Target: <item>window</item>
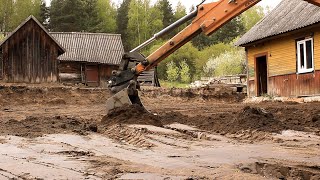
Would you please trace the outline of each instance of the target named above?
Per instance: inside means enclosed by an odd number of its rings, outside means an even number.
[[[313,40],[312,38],[308,38],[308,39],[301,40],[297,42],[297,63],[298,69],[297,67],[298,73],[308,73],[314,71],[314,66],[313,47]]]

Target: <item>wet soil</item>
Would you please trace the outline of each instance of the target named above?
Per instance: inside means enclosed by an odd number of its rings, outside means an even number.
[[[256,132],[279,133],[284,130],[292,130],[312,132],[319,134],[320,126],[320,114],[316,111],[311,113],[304,117],[297,118],[296,110],[294,120],[290,114],[293,113],[291,108],[285,108],[280,110],[286,114],[279,114],[279,108],[275,109],[271,108],[262,108],[246,106],[240,110],[228,113],[213,114],[210,116],[192,116],[184,115],[178,112],[167,112],[156,115],[149,112],[137,105],[133,105],[115,109],[101,119],[96,119],[86,120],[79,117],[58,116],[50,117],[36,117],[30,116],[20,121],[12,119],[5,121],[0,121],[0,135],[12,135],[26,137],[37,137],[45,134],[68,133],[77,133],[85,136],[89,132],[95,132],[104,133],[104,130],[113,125],[129,125],[134,124],[147,125],[151,125],[159,127],[174,123],[184,124],[196,127],[202,130],[223,134],[232,134]],[[307,114],[301,112],[301,117]]]
[[[86,135],[90,132],[97,132],[96,125],[97,124],[84,121],[83,119],[68,117],[54,116],[56,117],[28,117],[22,121],[18,121],[13,119],[6,121],[0,121],[0,135],[10,135],[22,137],[27,137],[31,138],[43,136],[45,134],[69,133],[76,133],[82,135]]]
[[[186,179],[190,177],[196,179],[228,179],[319,179],[320,109],[320,103],[308,103],[302,104],[294,103],[266,102],[259,104],[249,104],[211,99],[190,96],[172,97],[165,94],[142,95],[142,99],[148,111],[138,106],[128,106],[114,110],[105,115],[105,101],[110,95],[107,91],[100,89],[88,89],[49,87],[42,88],[36,87],[0,87],[0,160],[0,177],[23,177],[27,179],[53,177],[57,179],[64,179],[58,176],[62,174],[68,177],[103,179],[145,177],[145,179],[157,177],[167,177],[181,179]],[[41,168],[45,175],[38,172],[32,170]]]
[[[267,110],[260,108],[247,106],[235,112],[218,114],[213,114],[209,117],[200,115],[192,117],[176,112],[169,112],[158,115],[154,115],[146,111],[138,105],[134,105],[117,109],[104,117],[102,123],[111,124],[139,124],[152,125],[161,127],[164,125],[175,123],[179,123],[194,126],[200,129],[220,133],[230,133],[232,134],[248,130],[251,131],[259,131],[273,133],[279,133],[285,129],[309,131],[311,127],[319,130],[319,119],[320,115],[310,116],[309,119],[305,118],[291,122],[289,116],[287,120],[280,117],[277,117]]]
[[[135,124],[152,125],[162,127],[163,125],[160,118],[148,112],[147,110],[142,107],[138,105],[133,105],[129,106],[126,106],[119,108],[114,109],[109,112],[101,121],[101,123],[108,126],[118,124]]]

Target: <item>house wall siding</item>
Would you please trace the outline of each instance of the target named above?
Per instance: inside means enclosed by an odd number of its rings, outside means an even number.
[[[256,96],[255,69],[255,61],[256,57],[260,54],[267,53],[268,73],[268,94],[274,96],[300,96],[320,94],[320,82],[318,82],[320,78],[320,73],[317,71],[320,71],[320,33],[319,28],[315,29],[312,29],[308,31],[303,31],[303,34],[300,33],[292,34],[285,36],[259,44],[253,46],[247,47],[248,61],[249,80],[248,84],[249,88],[249,96]],[[296,39],[303,37],[310,36],[313,32],[314,46],[314,58],[315,72],[306,74],[297,74],[296,45]]]

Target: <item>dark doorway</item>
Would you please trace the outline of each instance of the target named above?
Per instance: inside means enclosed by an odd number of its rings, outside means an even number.
[[[99,69],[98,65],[86,65],[86,84],[89,86],[94,87],[98,87],[99,85]]]
[[[256,58],[256,78],[257,96],[261,96],[267,94],[268,92],[268,81],[267,64],[267,56],[261,56]]]

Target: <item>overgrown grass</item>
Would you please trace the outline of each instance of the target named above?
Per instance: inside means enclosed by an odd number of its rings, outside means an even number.
[[[177,82],[172,82],[161,80],[160,81],[161,87],[168,88],[188,88],[190,84],[183,83]]]

